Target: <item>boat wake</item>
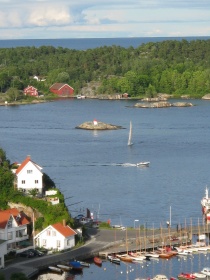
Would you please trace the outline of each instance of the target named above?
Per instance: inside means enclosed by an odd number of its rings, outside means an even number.
[[[130,163],[122,163],[118,164],[115,164],[116,166],[131,167],[137,166],[135,165],[137,164]],[[113,164],[113,165],[114,165],[114,164]]]

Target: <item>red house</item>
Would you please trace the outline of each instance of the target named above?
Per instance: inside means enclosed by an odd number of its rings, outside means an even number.
[[[70,86],[68,84],[62,83],[56,83],[54,84],[50,87],[50,91],[53,93],[58,95],[59,96],[63,96],[67,97],[68,96],[72,96],[74,93],[74,89]]]
[[[38,96],[38,91],[35,87],[31,86],[29,86],[25,88],[24,91],[24,95],[33,96]]]

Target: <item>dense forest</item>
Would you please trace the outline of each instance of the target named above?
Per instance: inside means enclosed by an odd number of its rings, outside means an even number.
[[[75,89],[75,94],[79,94],[88,83],[97,84],[95,91],[96,94],[110,94],[123,93],[127,92],[132,97],[140,97],[138,96],[152,97],[159,93],[173,94],[176,98],[182,95],[189,95],[190,97],[199,98],[210,92],[210,40],[179,41],[173,40],[167,40],[162,42],[142,44],[137,48],[124,48],[119,46],[103,47],[83,51],[58,47],[46,46],[42,46],[38,48],[30,47],[4,48],[0,49],[0,91],[14,96],[14,89],[21,91],[28,85],[33,85],[45,96],[49,95],[49,88],[54,82],[67,83]],[[44,81],[40,82],[33,79],[33,75],[43,77]]]

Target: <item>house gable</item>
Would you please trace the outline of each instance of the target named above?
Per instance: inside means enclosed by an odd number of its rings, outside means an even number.
[[[25,88],[24,91],[24,95],[34,96],[38,96],[38,91],[35,87],[31,86],[29,86]]]
[[[48,249],[61,250],[67,249],[75,246],[75,238],[76,232],[68,226],[64,225],[61,224],[63,223],[57,223],[49,226],[36,235],[35,238],[36,245],[40,247],[44,247]]]
[[[68,84],[62,83],[57,83],[53,84],[50,88],[50,90],[51,92],[60,96],[69,96],[73,95],[74,91],[74,89],[70,86]]]
[[[16,173],[17,183],[17,189],[21,189],[24,191],[28,191],[33,189],[37,189],[41,194],[43,190],[43,183],[42,181],[43,173],[41,172],[42,168],[31,160],[30,156],[27,156],[25,160],[20,165],[17,169],[15,175]]]

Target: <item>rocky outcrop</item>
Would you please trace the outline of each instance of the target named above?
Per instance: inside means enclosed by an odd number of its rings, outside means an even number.
[[[206,95],[201,98],[205,100],[210,100],[210,93],[208,94],[206,94]]]
[[[188,107],[195,106],[191,103],[185,102],[177,102],[170,104],[174,107]]]
[[[90,122],[85,122],[75,127],[78,129],[93,130],[113,130],[122,129],[122,127],[117,125],[107,124],[102,122],[96,121],[98,122],[94,121],[88,121]]]
[[[133,106],[139,108],[159,108],[176,107],[190,107],[194,105],[192,103],[182,102],[178,102],[172,103],[166,102],[160,101],[162,102],[144,103],[137,103]]]
[[[135,107],[140,108],[162,108],[171,107],[171,104],[168,102],[163,101],[165,102],[160,101],[162,102],[145,103],[146,102],[142,103],[137,103],[133,106]]]

